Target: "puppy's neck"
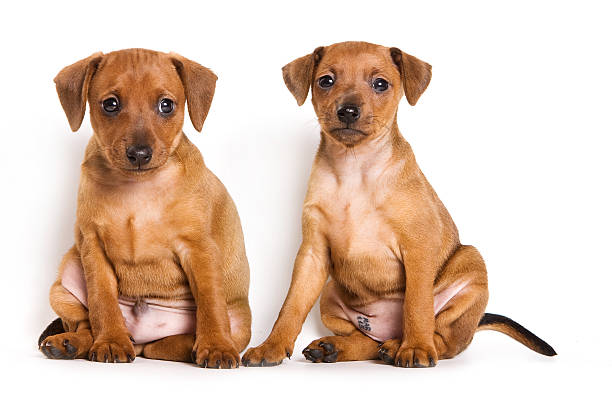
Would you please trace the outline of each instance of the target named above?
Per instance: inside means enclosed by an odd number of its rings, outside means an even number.
[[[344,145],[322,131],[318,155],[321,161],[329,167],[339,181],[359,178],[363,180],[375,180],[384,173],[395,168],[398,161],[406,159],[406,154],[400,154],[400,150],[411,149],[407,143],[400,134],[395,120],[392,125],[384,128],[381,132],[353,146]]]

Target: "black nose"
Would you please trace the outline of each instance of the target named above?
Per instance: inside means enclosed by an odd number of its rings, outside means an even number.
[[[360,116],[360,110],[358,106],[352,105],[343,105],[337,110],[337,115],[340,121],[347,124],[347,125],[352,123],[356,121]]]
[[[151,147],[144,145],[133,145],[128,147],[126,151],[126,155],[129,161],[134,165],[139,167],[146,164],[150,162],[152,155],[153,151],[152,151]]]

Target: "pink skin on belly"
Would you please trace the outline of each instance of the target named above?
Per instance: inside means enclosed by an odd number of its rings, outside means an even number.
[[[173,335],[195,333],[196,320],[195,315],[196,306],[193,299],[180,300],[141,299],[137,300],[119,296],[119,307],[124,317],[127,329],[138,345],[158,340]],[[86,284],[82,267],[75,261],[70,261],[63,270],[61,284],[86,307],[88,306]],[[231,331],[235,331],[238,322],[230,314]]]
[[[392,339],[402,339],[402,333],[403,299],[382,299],[363,306],[354,308],[345,304],[341,299],[335,288],[332,288],[332,300],[341,310],[344,314],[343,318],[349,320],[361,331],[375,341],[382,342]],[[459,294],[468,285],[469,281],[457,281],[447,288],[434,295],[434,314],[437,315],[448,303],[451,299]]]

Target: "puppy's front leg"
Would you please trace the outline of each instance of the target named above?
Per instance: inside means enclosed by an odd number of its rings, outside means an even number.
[[[418,243],[402,251],[406,278],[406,284],[403,311],[403,332],[402,341],[395,357],[395,365],[402,367],[432,367],[436,365],[438,358],[433,337],[435,328],[433,285],[435,277],[435,268],[432,264],[431,247]]]
[[[188,244],[178,252],[181,264],[187,276],[196,305],[196,337],[192,355],[193,362],[199,366],[207,368],[237,368],[240,360],[239,354],[232,340],[226,297],[223,285],[223,266],[220,260],[221,256],[216,243],[210,239],[205,239],[200,242]]]
[[[327,279],[330,265],[328,247],[322,235],[314,229],[312,223],[305,222],[303,226],[304,234],[304,240],[297,255],[289,291],[269,337],[258,347],[249,349],[241,359],[244,366],[272,366],[280,364],[285,357],[290,357],[293,351],[294,343],[309,312],[320,294]]]
[[[90,323],[94,342],[88,353],[89,360],[101,362],[133,362],[135,354],[133,345],[118,303],[118,295],[117,280],[114,270],[102,248],[96,232],[88,234],[84,234],[80,249],[82,263],[86,282],[87,290]]]

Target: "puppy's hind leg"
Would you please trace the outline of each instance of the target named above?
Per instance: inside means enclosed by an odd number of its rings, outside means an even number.
[[[454,287],[465,281],[465,285],[444,304],[440,308],[436,316],[434,339],[439,359],[450,359],[465,350],[471,342],[478,326],[479,322],[483,315],[488,301],[487,272],[483,259],[475,247],[464,245],[459,248],[448,261],[436,285],[436,297],[452,289]]]
[[[237,350],[241,353],[247,346],[251,337],[251,313],[247,298],[232,302],[228,307],[230,323],[231,336]]]
[[[334,336],[327,336],[313,341],[302,352],[305,358],[313,362],[325,362],[330,363],[344,361],[352,361],[373,360],[378,359],[378,353],[379,343],[359,331],[355,326],[346,316],[343,311],[334,300],[332,294],[335,284],[332,279],[325,287],[321,296],[320,306],[322,322],[328,328],[336,335]]]
[[[173,361],[188,362],[192,362],[193,358],[192,354],[194,346],[195,338],[195,334],[181,334],[179,335],[169,336],[145,345],[142,351],[142,356],[146,358]],[[247,300],[242,301],[237,301],[228,307],[232,339],[237,349],[241,351],[246,347],[250,339],[251,332],[250,328],[251,324],[251,315]],[[220,368],[234,368],[229,366],[224,367]]]
[[[465,350],[472,340],[485,309],[488,300],[487,277],[485,264],[477,250],[471,246],[461,246],[449,259],[434,284],[435,331],[433,337],[439,359],[450,359]],[[380,359],[389,364],[396,365],[396,354],[401,345],[402,339],[391,339],[382,344],[379,355]],[[415,367],[423,367],[436,365],[431,361],[417,361]]]
[[[50,304],[61,320],[61,327],[59,322],[55,321],[44,331],[39,340],[39,348],[44,355],[52,359],[65,359],[86,358],[93,341],[88,315],[88,311],[82,303],[70,292],[62,286],[61,280],[64,273],[75,274],[79,276],[83,273],[79,255],[74,246],[64,257],[60,265],[58,278],[51,288],[50,293]]]
[[[171,361],[188,362],[192,362],[192,352],[195,340],[195,334],[181,334],[166,337],[156,341],[145,344],[142,352],[142,356],[149,359],[154,359]]]

